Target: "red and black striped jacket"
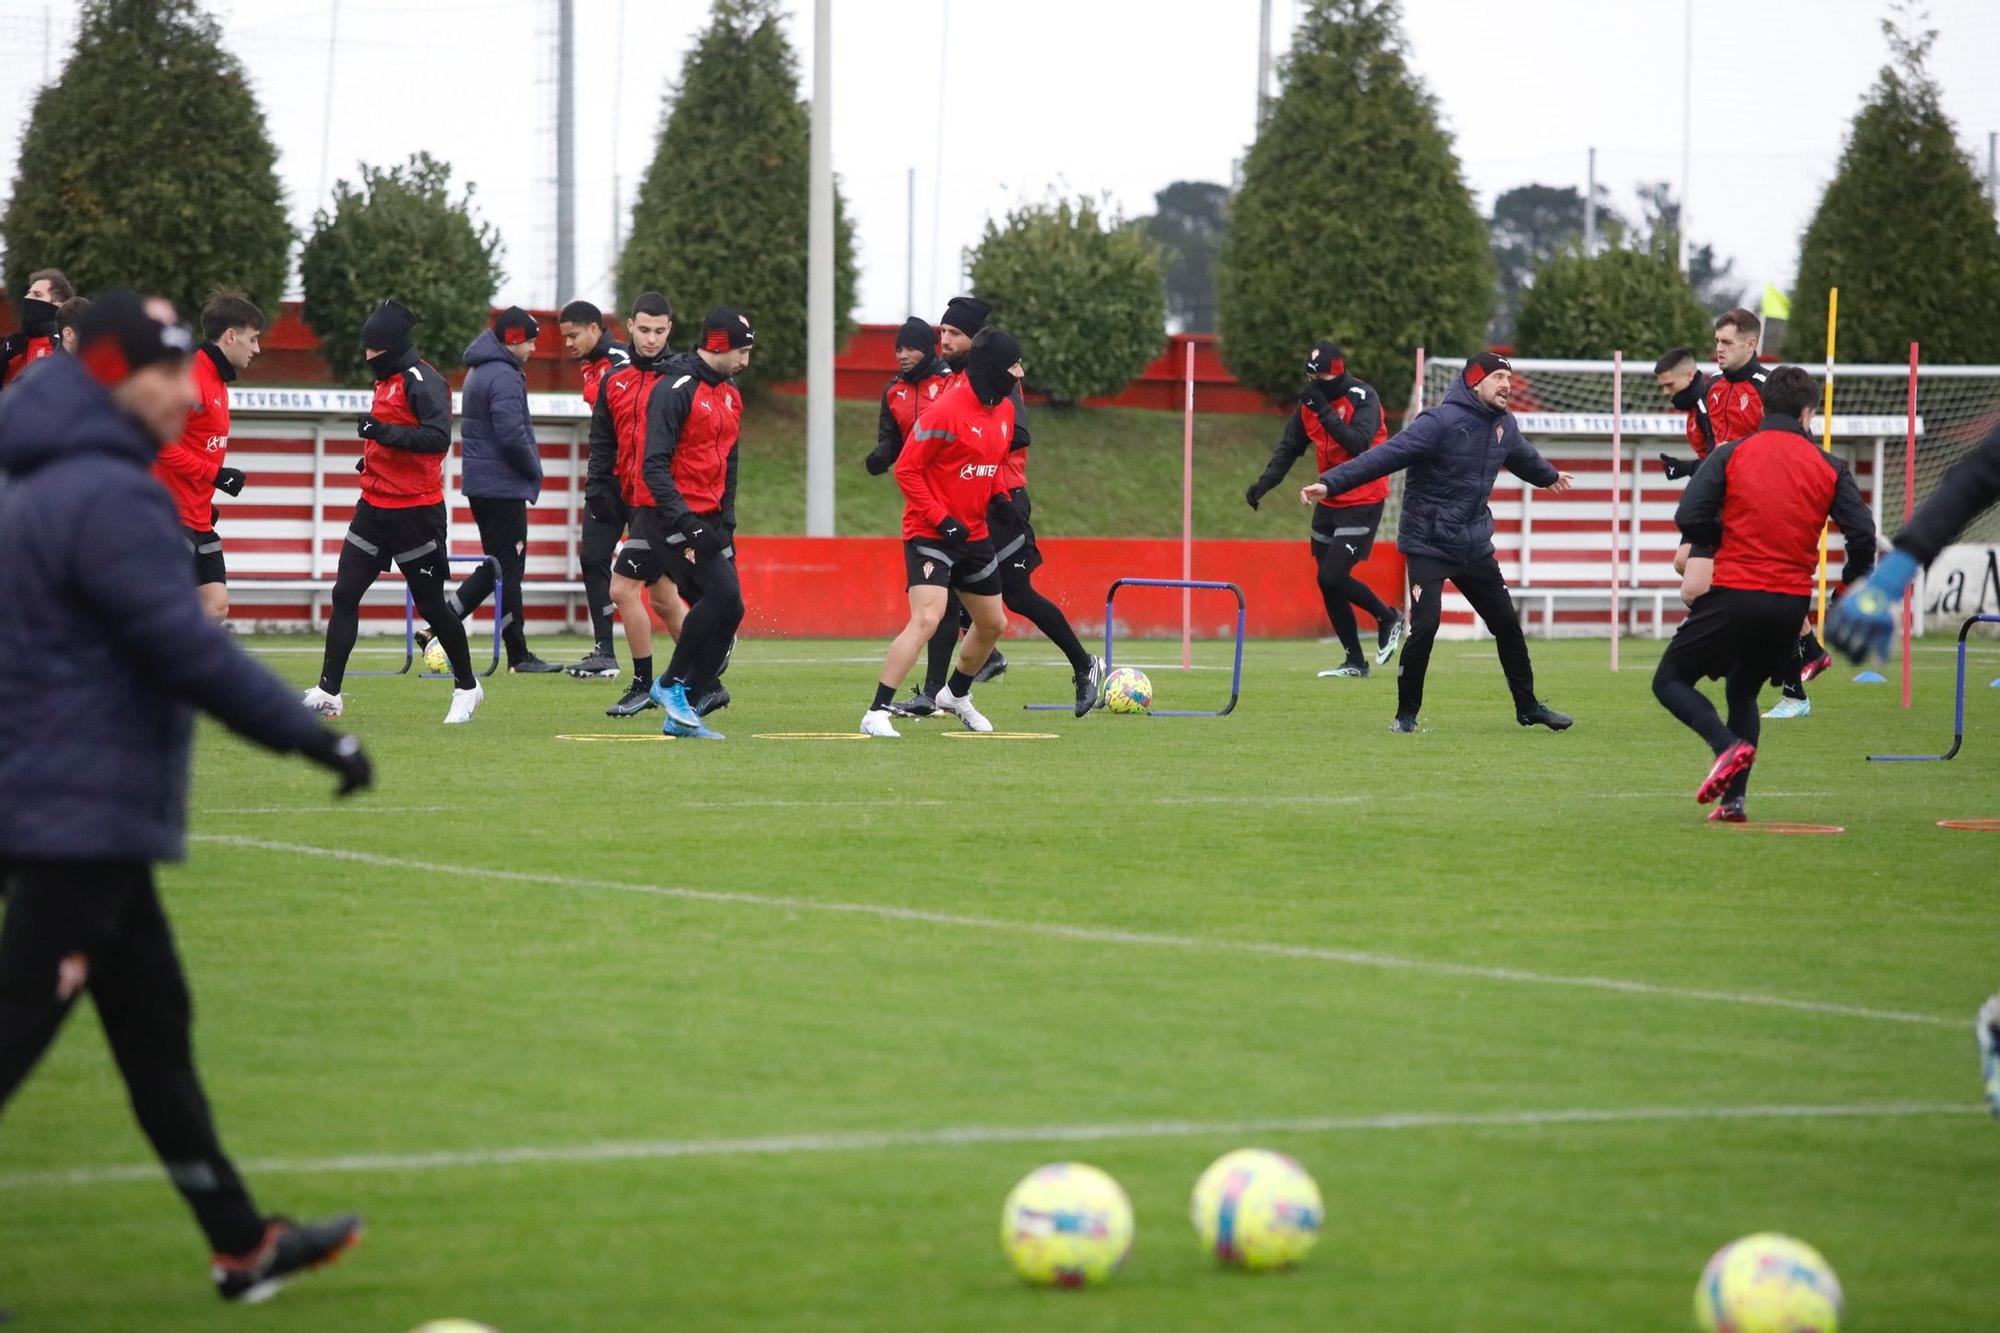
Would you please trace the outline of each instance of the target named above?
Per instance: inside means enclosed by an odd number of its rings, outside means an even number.
[[[711,367],[696,350],[670,359],[659,368],[662,382],[653,389],[647,406],[645,444],[641,468],[642,481],[667,527],[685,532],[703,518],[716,518],[733,531],[738,461],[737,445],[742,413],[742,397],[730,380]]]
[[[1695,473],[1681,499],[1675,519],[1683,535],[1695,548],[1714,550],[1713,586],[1803,596],[1813,593],[1822,530],[1830,518],[1847,542],[1842,581],[1850,583],[1872,570],[1878,546],[1873,517],[1845,463],[1820,449],[1797,419],[1772,414],[1748,437],[1720,445]]]

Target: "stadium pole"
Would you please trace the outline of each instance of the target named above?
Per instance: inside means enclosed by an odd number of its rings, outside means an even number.
[[[1906,527],[1913,518],[1918,388],[1919,343],[1911,342],[1909,352],[1909,376],[1908,381],[1904,480],[1904,522]],[[1915,584],[1905,592],[1902,608],[1902,643],[1901,706],[1906,710],[1912,706],[1912,667]],[[1876,480],[1877,487],[1883,483],[1879,476]]]
[[[809,180],[808,363],[806,524],[807,536],[834,536],[834,218],[831,161],[831,0],[815,0],[813,95],[810,120]]]
[[[1622,625],[1620,610],[1620,589],[1623,577],[1621,540],[1622,400],[1623,352],[1613,351],[1610,539],[1611,545],[1610,622],[1610,670],[1615,673],[1620,670],[1620,644]]]
[[[1831,454],[1833,424],[1834,374],[1836,347],[1838,288],[1829,288],[1826,353],[1822,411],[1822,451]],[[1826,582],[1828,531],[1823,521],[1818,550],[1817,599],[1815,618],[1816,633],[1823,639],[1826,608]]]
[[[1191,337],[1185,344],[1185,379],[1183,477],[1183,562],[1182,577],[1184,584],[1192,581],[1192,516],[1195,371],[1195,346]],[[1183,614],[1182,657],[1182,671],[1191,671],[1192,589],[1184,585],[1182,589]]]
[[[556,125],[557,147],[556,252],[554,307],[559,308],[576,295],[575,252],[576,129],[575,122],[575,21],[574,0],[560,0],[558,8],[558,80]]]

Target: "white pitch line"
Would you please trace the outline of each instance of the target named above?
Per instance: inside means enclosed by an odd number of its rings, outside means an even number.
[[[718,1158],[1054,1143],[1061,1144],[1204,1137],[1240,1139],[1260,1136],[1449,1129],[1492,1129],[1728,1121],[1878,1119],[1973,1115],[1985,1108],[1968,1104],[1901,1102],[1845,1105],[1774,1105],[1523,1110],[1488,1112],[1400,1112],[1366,1115],[1200,1121],[1187,1120],[1071,1125],[946,1127],[942,1129],[782,1135],[740,1138],[633,1141],[515,1147],[445,1152],[355,1155],[310,1159],[269,1159],[242,1161],[238,1167],[249,1176],[431,1171],[517,1165],[574,1165],[699,1158]],[[0,1174],[0,1192],[42,1188],[67,1188],[154,1181],[162,1174],[159,1165],[134,1163]]]
[[[1456,963],[1326,947],[1173,935],[1046,922],[973,916],[880,904],[820,900],[737,891],[704,890],[429,862],[365,852],[267,840],[235,835],[195,834],[191,841],[472,879],[642,894],[678,900],[773,909],[787,913],[819,912],[962,929],[1023,934],[1089,943],[1242,954],[1531,985],[1567,987],[1649,997],[1765,1008],[1894,1023],[1963,1028],[1966,1020],[1840,1003],[1590,976],[1541,973],[1518,968]]]
[[[394,814],[443,812],[451,807],[443,805],[390,806],[374,806],[362,804],[312,806],[274,806],[201,809],[190,812],[194,817],[301,814]]]
[[[824,808],[882,806],[886,802],[881,796],[861,799],[837,799],[815,800],[806,799],[756,798],[728,801],[681,801],[674,803],[682,808],[717,810],[779,808]],[[910,806],[943,806],[948,803],[941,799],[908,799],[896,798],[892,803],[898,808]]]

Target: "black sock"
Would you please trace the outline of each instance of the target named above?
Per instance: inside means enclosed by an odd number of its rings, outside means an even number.
[[[1801,639],[1800,647],[1803,660],[1809,663],[1817,660],[1825,654],[1823,646],[1817,637],[1814,631],[1808,629]]]
[[[608,640],[600,640],[593,645],[593,654],[599,656],[616,660],[612,643]]]
[[[970,695],[973,685],[973,677],[960,669],[954,668],[949,677],[947,687],[954,696],[962,699]]]
[[[634,678],[638,684],[649,685],[653,682],[653,658],[649,655],[644,657],[634,656]]]
[[[895,698],[896,686],[878,682],[872,706],[873,709],[886,709]]]

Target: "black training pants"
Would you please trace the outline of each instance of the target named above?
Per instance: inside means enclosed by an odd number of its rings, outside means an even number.
[[[392,562],[403,571],[416,611],[431,625],[451,664],[456,688],[469,690],[476,686],[464,630],[446,598],[445,515],[443,504],[383,509],[364,499],[357,502],[355,514],[342,547],[333,591],[319,688],[331,694],[340,694],[346,668],[358,635],[359,611],[363,596]]]
[[[596,647],[609,648],[612,644],[616,609],[609,592],[612,573],[612,561],[629,519],[627,507],[619,497],[607,495],[587,495],[579,540],[579,563]]]
[[[695,551],[693,561],[688,558],[692,546],[684,542],[671,545],[667,568],[684,600],[690,605],[668,666],[666,680],[687,686],[693,698],[716,684],[746,612],[732,546],[715,555]]]
[[[500,585],[503,590],[502,637],[510,666],[519,664],[527,655],[523,621],[522,590],[525,573],[525,550],[528,528],[527,503],[522,500],[467,498],[477,525],[483,552],[500,566]],[[495,584],[492,565],[482,563],[447,600],[462,621],[491,595]]]
[[[1353,575],[1354,567],[1369,557],[1383,510],[1382,504],[1350,506],[1315,506],[1311,536],[1318,584],[1330,623],[1351,662],[1363,660],[1354,606],[1361,606],[1381,625],[1395,614],[1367,585]]]
[[[1009,491],[1009,502],[992,504],[988,514],[990,533],[999,563],[1003,603],[1008,610],[1027,619],[1064,654],[1074,672],[1089,671],[1092,660],[1060,608],[1032,586],[1032,574],[1044,562],[1031,523],[1031,504],[1025,486]]]
[[[1495,556],[1491,552],[1460,563],[1413,555],[1407,560],[1407,574],[1411,584],[1410,632],[1401,651],[1398,679],[1398,716],[1417,717],[1423,701],[1425,676],[1440,623],[1444,585],[1448,581],[1458,589],[1493,636],[1517,715],[1537,707],[1532,665],[1512,599]]]
[[[1759,692],[1797,653],[1798,627],[1811,601],[1808,596],[1716,587],[1696,600],[1662,657],[1653,680],[1654,696],[1680,721],[1701,736],[1715,755],[1740,740],[1755,746],[1760,736]],[[1727,721],[1696,686],[1700,680],[1723,679]],[[1746,774],[1724,795],[1732,800],[1743,797],[1748,781]]]
[[[89,991],[141,1127],[216,1252],[236,1256],[257,1247],[265,1227],[221,1145],[191,1055],[192,1004],[170,929],[154,889],[151,867],[144,862],[14,861],[8,867],[5,919],[0,926],[0,1109],[4,1107],[57,1035],[78,994]]]

